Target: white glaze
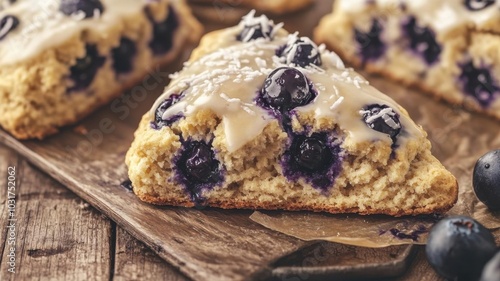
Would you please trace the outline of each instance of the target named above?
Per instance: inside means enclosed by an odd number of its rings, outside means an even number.
[[[59,11],[59,8],[61,0],[17,0],[14,4],[6,5],[7,1],[3,2],[4,10],[0,9],[0,19],[7,15],[15,15],[19,20],[19,25],[7,35],[4,39],[0,41],[0,66],[5,65],[14,64],[32,58],[46,50],[59,45],[65,42],[72,37],[80,33],[84,30],[92,30],[97,33],[106,34],[108,30],[121,22],[123,18],[138,13],[142,13],[144,8],[148,3],[154,1],[140,0],[101,0],[104,7],[104,11],[101,15],[95,14],[94,18],[81,19],[81,16],[76,15],[68,16]]]
[[[500,1],[497,1],[493,4],[483,9],[474,11],[469,10],[464,4],[464,0],[376,0],[372,1],[362,0],[338,0],[338,10],[352,15],[352,16],[364,10],[371,5],[376,5],[377,9],[390,13],[401,9],[404,5],[408,14],[415,15],[420,25],[431,27],[436,33],[445,33],[456,28],[467,26],[475,26],[479,28],[489,21],[500,19]]]
[[[150,113],[151,120],[154,120],[156,108],[172,94],[177,94],[184,91],[184,98],[165,112],[162,119],[166,119],[180,113],[187,117],[201,109],[209,109],[222,118],[229,152],[235,151],[257,136],[274,117],[255,103],[255,99],[267,76],[276,68],[285,66],[284,61],[274,55],[277,49],[296,37],[282,30],[276,34],[272,40],[261,38],[248,42],[240,42],[235,39],[242,25],[222,31],[217,39],[210,41],[212,51],[195,61],[186,64],[182,71],[172,76],[173,79],[162,96],[158,98]],[[314,112],[316,118],[333,118],[350,139],[356,142],[380,140],[391,141],[388,135],[370,129],[362,120],[361,109],[370,104],[386,104],[395,110],[400,116],[400,121],[406,133],[400,137],[400,144],[404,143],[404,138],[422,137],[422,130],[408,117],[402,113],[398,104],[369,85],[367,81],[351,69],[346,69],[337,55],[326,50],[323,45],[319,47],[323,64],[319,67],[298,68],[313,83],[318,95],[311,104],[294,109],[301,113]]]

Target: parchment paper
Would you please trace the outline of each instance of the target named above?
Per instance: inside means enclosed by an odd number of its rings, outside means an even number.
[[[473,168],[478,158],[490,150],[500,148],[500,122],[496,120],[433,100],[427,96],[378,77],[367,77],[371,84],[383,92],[388,94],[409,111],[412,118],[426,130],[433,145],[432,153],[441,161],[445,167],[453,173],[459,182],[459,198],[457,203],[448,213],[437,216],[407,217],[395,218],[387,216],[334,215],[323,213],[301,212],[254,212],[250,218],[261,225],[282,233],[305,240],[322,240],[372,248],[406,244],[426,244],[428,232],[434,223],[444,216],[459,215],[471,216],[488,228],[493,229],[500,227],[500,213],[491,213],[475,196],[472,186],[472,176]]]

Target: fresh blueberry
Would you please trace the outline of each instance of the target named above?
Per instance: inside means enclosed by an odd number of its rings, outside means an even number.
[[[482,156],[476,163],[473,173],[473,185],[474,191],[479,200],[483,202],[490,210],[500,210],[500,150],[493,150]]]
[[[112,50],[113,66],[115,72],[119,74],[126,73],[130,72],[133,68],[133,61],[135,56],[137,52],[137,48],[135,42],[123,36],[120,41],[120,45]]]
[[[162,55],[168,52],[172,48],[175,31],[179,24],[177,16],[173,8],[169,5],[169,10],[168,17],[163,21],[159,22],[155,22],[149,11],[148,17],[152,23],[153,21],[153,30],[152,39],[149,43],[149,45],[152,50],[154,55]]]
[[[477,280],[480,276],[482,270],[484,266],[496,252],[495,240],[491,232],[478,222],[471,218],[463,216],[456,216],[446,218],[437,223],[431,230],[428,239],[426,249],[426,255],[429,262],[434,269],[442,276],[450,280]]]
[[[410,48],[417,53],[421,55],[428,64],[432,64],[438,59],[441,52],[441,46],[437,42],[435,38],[434,32],[430,29],[426,27],[422,27],[418,26],[415,17],[410,17],[407,22],[403,23],[403,30],[407,35],[409,39],[410,44]]]
[[[163,115],[168,108],[180,101],[183,97],[183,93],[180,94],[171,94],[168,99],[167,99],[161,103],[159,107],[156,109],[155,116],[155,121],[151,123],[153,128],[158,130],[165,126],[169,126],[170,125],[182,117],[179,115],[175,115],[165,120],[163,119]]]
[[[462,72],[459,77],[460,82],[461,81],[463,90],[466,94],[474,98],[480,105],[484,107],[488,107],[494,100],[496,95],[499,93],[500,89],[493,80],[492,76],[489,69],[481,67],[476,68],[472,62],[472,61],[462,65]]]
[[[480,281],[496,281],[500,280],[500,250],[486,265],[483,270]]]
[[[260,97],[264,106],[283,112],[299,106],[303,106],[309,104],[316,96],[316,94],[310,85],[304,74],[295,68],[285,67],[280,67],[271,72],[266,79],[263,87],[260,92]]]
[[[70,78],[74,83],[73,87],[67,90],[69,91],[75,91],[82,90],[88,87],[92,82],[96,74],[99,69],[105,62],[106,58],[99,55],[96,45],[86,45],[86,53],[84,57],[76,60],[76,63],[70,69]]]
[[[297,38],[292,42],[290,42],[281,48],[277,52],[277,56],[285,58],[285,64],[294,64],[303,67],[305,67],[311,64],[319,66],[321,65],[321,57],[320,53],[316,44],[306,37]]]
[[[294,143],[294,152],[293,152],[295,161],[300,167],[307,170],[314,171],[324,169],[331,160],[332,155],[328,147],[319,139],[315,137],[308,137],[304,139],[300,139]]]
[[[364,122],[371,128],[376,131],[387,134],[395,141],[396,137],[400,132],[402,127],[399,118],[399,116],[393,109],[386,105],[373,104],[366,107],[360,112],[362,113]]]
[[[18,18],[12,15],[5,15],[0,21],[0,40],[4,39],[7,35],[19,25],[19,21]]]
[[[83,18],[88,18],[93,17],[97,14],[103,14],[104,8],[100,0],[62,0],[60,5],[59,10],[66,15],[70,16],[71,15],[77,15],[80,13],[84,13],[85,17]]]
[[[362,32],[355,28],[355,39],[358,44],[360,49],[359,51],[362,57],[363,62],[366,62],[370,60],[375,60],[381,57],[385,51],[386,48],[384,43],[381,38],[381,35],[383,31],[383,28],[379,21],[374,19],[372,23],[371,27],[368,33]]]
[[[494,4],[496,0],[464,0],[464,3],[467,8],[472,11],[477,11],[482,10]]]

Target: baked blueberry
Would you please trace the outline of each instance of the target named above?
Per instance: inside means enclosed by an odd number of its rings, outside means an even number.
[[[428,239],[426,250],[426,255],[429,262],[434,269],[442,276],[450,280],[477,280],[480,276],[484,266],[496,252],[495,240],[491,232],[478,222],[471,218],[463,216],[455,216],[446,218],[442,220],[432,227]]]
[[[467,8],[472,11],[477,11],[482,10],[494,4],[496,0],[464,0],[464,3]]]
[[[371,128],[376,131],[386,134],[388,134],[391,138],[395,142],[397,136],[400,132],[402,127],[399,118],[399,116],[393,109],[386,105],[373,104],[366,107],[361,111],[363,118],[364,122]]]
[[[480,105],[484,107],[488,107],[494,100],[496,95],[499,93],[500,89],[493,80],[492,76],[489,69],[485,67],[480,67],[476,68],[472,61],[462,65],[462,72],[459,77],[460,82],[461,81],[463,90],[466,94],[474,98]]]
[[[500,280],[500,250],[486,265],[483,270],[480,280],[481,281],[496,281]]]
[[[70,16],[71,15],[77,15],[81,13],[85,14],[84,18],[89,18],[98,15],[103,14],[104,8],[100,0],[62,0],[60,5],[59,10],[66,15]]]
[[[185,187],[192,201],[198,204],[204,200],[201,194],[204,189],[212,188],[216,185],[221,182],[223,178],[221,168],[220,162],[216,159],[215,154],[210,144],[198,141],[187,141],[183,143],[183,147],[178,158],[173,162],[176,164],[177,172],[177,178]]]
[[[330,151],[328,147],[323,143],[323,141],[315,137],[308,137],[304,139],[301,139],[297,142],[294,145],[293,153],[295,161],[300,168],[311,171],[323,170],[327,165],[330,161],[332,156]]]
[[[128,73],[133,69],[133,64],[134,58],[137,52],[137,48],[135,42],[123,36],[120,41],[120,45],[112,50],[113,68],[117,74]]]
[[[340,173],[342,164],[340,155],[341,151],[338,140],[326,133],[314,133],[309,136],[301,134],[290,133],[291,143],[288,149],[284,152],[281,163],[283,168],[283,173],[288,180],[294,182],[302,178],[314,187],[326,192],[328,188],[332,187],[335,180]]]
[[[174,35],[179,23],[177,16],[173,8],[169,6],[169,10],[168,17],[164,21],[160,22],[155,22],[152,16],[148,15],[150,20],[153,22],[153,29],[152,40],[148,43],[151,49],[155,55],[162,55],[166,53],[171,49],[173,45]]]
[[[412,50],[420,55],[428,64],[432,64],[438,59],[441,52],[441,47],[436,41],[434,33],[430,28],[418,26],[415,17],[410,17],[407,22],[403,23],[403,28],[404,32],[408,35],[409,39],[409,46]]]
[[[158,130],[165,126],[169,126],[170,125],[176,121],[181,118],[181,115],[175,115],[165,120],[163,119],[163,115],[167,109],[181,100],[183,96],[183,93],[179,94],[171,94],[168,99],[167,99],[161,103],[159,107],[156,109],[155,116],[155,120],[152,124],[153,128]]]
[[[19,25],[19,19],[16,17],[12,15],[5,15],[0,21],[0,40],[4,39],[7,35]]]
[[[381,57],[385,51],[386,48],[384,43],[381,38],[381,35],[383,31],[383,27],[378,20],[374,19],[371,26],[370,30],[366,33],[355,29],[355,39],[358,43],[359,51],[362,57],[362,61],[365,62],[371,60],[375,60]]]
[[[70,69],[70,78],[73,82],[73,86],[67,90],[69,91],[77,91],[82,90],[88,87],[92,82],[96,74],[99,69],[105,62],[106,58],[99,55],[96,45],[86,45],[86,53],[84,57],[76,60],[76,63]]]
[[[483,202],[490,210],[500,210],[500,150],[493,150],[484,155],[476,162],[473,173],[473,185],[474,191],[479,200]]]
[[[283,112],[287,111],[299,106],[303,106],[309,104],[316,96],[316,94],[309,82],[302,72],[295,68],[287,67],[280,67],[271,72],[266,79],[263,87],[260,92],[260,98],[264,106],[273,109]]]
[[[320,53],[316,44],[306,37],[297,38],[276,51],[277,56],[284,58],[286,64],[294,64],[303,67],[313,64],[319,66],[321,65],[321,57]]]

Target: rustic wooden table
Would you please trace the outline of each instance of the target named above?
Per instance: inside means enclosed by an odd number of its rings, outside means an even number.
[[[164,261],[142,243],[132,237],[125,231],[63,186],[30,164],[22,157],[12,150],[0,144],[0,171],[4,176],[0,176],[0,224],[4,230],[0,232],[0,245],[3,250],[0,260],[0,280],[170,280],[174,281],[189,280],[170,265]],[[5,227],[8,223],[7,194],[7,170],[8,166],[15,166],[17,182],[16,191],[16,273],[8,273],[8,246],[9,237]],[[396,280],[440,280],[426,261],[422,246],[406,274]]]

